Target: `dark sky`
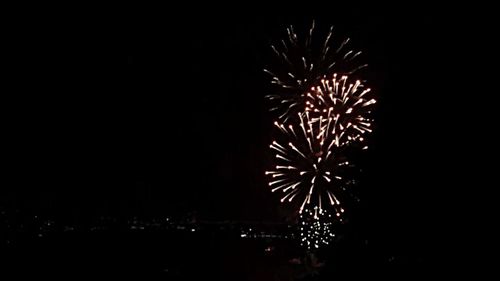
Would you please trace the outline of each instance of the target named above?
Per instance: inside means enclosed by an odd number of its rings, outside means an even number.
[[[397,13],[355,9],[333,11],[327,7],[310,12],[297,8],[276,12],[235,11],[200,14],[188,11],[168,12],[136,10],[132,9],[93,21],[91,17],[75,22],[69,19],[53,20],[44,25],[30,24],[23,33],[15,33],[14,72],[27,73],[30,79],[20,81],[5,106],[9,161],[2,202],[7,205],[36,210],[63,217],[83,217],[104,214],[120,216],[169,214],[180,215],[194,211],[203,219],[282,220],[276,199],[268,192],[263,173],[268,162],[268,144],[271,138],[271,119],[263,97],[269,90],[268,81],[262,71],[270,56],[269,43],[282,35],[286,24],[309,25],[314,17],[319,27],[325,29],[332,24],[350,36],[355,45],[365,52],[370,68],[366,73],[379,97],[376,115],[376,131],[371,138],[372,148],[362,160],[364,174],[361,179],[359,211],[367,231],[375,233],[381,229],[388,239],[434,241],[437,245],[450,237],[436,234],[468,216],[467,189],[459,185],[473,185],[476,179],[462,163],[474,163],[475,155],[465,151],[462,128],[474,124],[463,115],[475,115],[478,110],[467,99],[475,99],[467,84],[473,79],[462,72],[476,70],[472,64],[476,31],[465,22],[444,19],[439,12],[426,13],[408,8]]]

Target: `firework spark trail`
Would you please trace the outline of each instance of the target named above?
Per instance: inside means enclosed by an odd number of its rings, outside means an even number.
[[[293,26],[286,28],[286,37],[279,42],[281,44],[272,44],[271,49],[275,56],[277,61],[269,67],[264,68],[264,72],[271,77],[271,84],[278,86],[277,90],[274,94],[266,96],[273,104],[271,111],[278,112],[279,119],[286,123],[296,112],[300,112],[303,108],[303,101],[306,97],[305,92],[313,85],[315,84],[325,75],[335,72],[350,75],[366,67],[368,64],[361,64],[358,62],[363,52],[354,50],[350,46],[350,37],[343,40],[335,39],[339,36],[334,35],[334,29],[331,25],[328,34],[321,39],[316,39],[316,26],[314,20],[310,28],[304,32],[303,37],[295,31]],[[318,44],[314,43],[318,40]]]

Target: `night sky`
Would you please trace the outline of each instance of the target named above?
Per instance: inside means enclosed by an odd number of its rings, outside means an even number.
[[[468,24],[455,20],[444,20],[439,13],[411,13],[412,8],[397,13],[352,9],[342,11],[325,8],[310,12],[298,8],[285,11],[244,12],[242,7],[237,12],[193,13],[187,11],[149,12],[130,10],[97,22],[91,18],[69,25],[63,20],[51,20],[45,25],[29,25],[26,33],[16,35],[18,48],[14,60],[19,62],[12,71],[28,72],[30,79],[20,81],[5,105],[9,161],[1,202],[5,206],[38,212],[64,220],[84,220],[103,215],[121,217],[195,214],[199,219],[214,220],[283,221],[287,215],[279,209],[278,200],[268,190],[263,173],[270,164],[268,144],[272,139],[272,116],[268,112],[264,97],[270,90],[267,76],[262,71],[272,55],[269,44],[283,35],[287,24],[308,27],[314,18],[318,27],[325,30],[332,24],[350,37],[355,46],[366,53],[364,59],[370,66],[366,73],[371,87],[378,95],[375,132],[370,138],[371,149],[359,161],[364,172],[357,191],[361,200],[353,211],[358,232],[403,255],[436,259],[455,250],[455,228],[464,221],[474,221],[470,212],[474,195],[464,185],[481,187],[470,173],[476,156],[465,147],[479,142],[462,134],[463,126],[474,127],[474,122],[465,116],[483,112],[473,105],[476,94],[469,90],[472,78],[462,73],[478,69],[471,66],[474,32]]]

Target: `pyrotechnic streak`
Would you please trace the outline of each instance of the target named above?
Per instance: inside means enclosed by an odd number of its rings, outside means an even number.
[[[361,51],[353,50],[350,46],[350,38],[341,39],[341,35],[333,35],[337,33],[332,25],[325,37],[321,35],[316,29],[314,20],[309,28],[300,33],[296,32],[293,26],[286,27],[286,37],[278,42],[281,44],[271,44],[271,49],[276,59],[268,66],[262,70],[271,77],[271,84],[276,85],[278,88],[273,95],[266,96],[274,105],[270,110],[279,112],[279,119],[285,122],[296,112],[303,110],[303,101],[306,97],[305,92],[320,81],[324,76],[334,72],[346,75],[351,75],[366,67],[368,64],[361,64],[359,59],[363,56]],[[337,88],[339,84],[333,83],[332,85]],[[330,85],[326,82],[323,86]]]

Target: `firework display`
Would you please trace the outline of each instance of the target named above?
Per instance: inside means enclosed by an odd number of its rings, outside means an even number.
[[[264,173],[269,177],[269,186],[272,192],[281,194],[280,201],[291,205],[298,211],[301,244],[309,250],[317,248],[328,243],[334,235],[332,227],[335,222],[341,222],[345,211],[343,201],[351,195],[350,187],[353,182],[353,166],[351,159],[354,151],[367,149],[366,136],[373,131],[371,113],[376,100],[364,80],[356,79],[351,74],[367,65],[357,63],[357,58],[361,53],[348,48],[349,38],[335,45],[332,27],[322,44],[316,45],[312,39],[315,27],[314,22],[302,41],[292,27],[287,28],[287,39],[281,41],[281,45],[271,45],[272,49],[278,59],[278,63],[272,68],[267,68],[263,70],[272,76],[271,84],[277,86],[274,94],[265,96],[274,103],[270,110],[279,112],[278,120],[274,122],[277,132],[270,146],[274,156],[274,167]]]

